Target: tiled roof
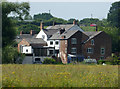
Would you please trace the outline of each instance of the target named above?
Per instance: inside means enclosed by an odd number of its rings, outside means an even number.
[[[50,39],[52,40],[54,39],[58,40],[56,39],[61,39],[62,36],[65,36],[65,39],[68,39],[69,38],[78,31],[80,30],[68,30],[66,31],[65,32],[61,34],[58,32],[54,34],[53,35]]]
[[[39,38],[26,38],[25,40],[31,44],[46,44],[46,43],[43,39]]]
[[[89,35],[89,39],[84,42],[85,43],[96,36],[102,32],[104,31],[98,31],[96,32],[84,32],[84,35],[85,33],[88,37]]]
[[[65,28],[65,30],[67,30],[71,28],[71,27],[75,25],[71,24],[67,24],[65,25],[57,25],[53,26],[49,26],[45,29],[56,29],[63,28],[61,29]]]

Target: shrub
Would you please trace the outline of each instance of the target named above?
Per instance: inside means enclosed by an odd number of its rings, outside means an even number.
[[[49,58],[45,58],[43,62],[43,64],[56,64],[56,63],[55,59]]]

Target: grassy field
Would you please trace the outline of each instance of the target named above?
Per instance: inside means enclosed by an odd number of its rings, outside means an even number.
[[[108,65],[102,66],[104,65],[41,65],[37,64],[33,65],[21,65],[13,64],[10,64],[6,65],[2,65],[2,86],[5,87],[118,87],[118,66]]]
[[[85,31],[95,31],[96,27],[92,27],[88,26],[84,27],[83,26],[79,28],[83,29]]]

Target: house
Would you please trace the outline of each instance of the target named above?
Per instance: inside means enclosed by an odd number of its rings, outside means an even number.
[[[23,40],[19,42],[18,45],[18,51],[22,53],[29,54],[31,54],[35,56],[47,56],[47,48],[43,47],[46,46],[47,46],[47,44],[43,39],[39,38],[40,39],[36,38],[28,38],[24,39],[21,39]]]
[[[60,52],[59,52],[61,59],[63,63],[68,63],[75,60],[76,58],[78,61],[82,61],[85,58],[97,59],[97,60],[101,59],[105,59],[106,57],[111,56],[111,40],[110,36],[106,34],[106,33],[102,31],[90,32],[85,32],[81,30],[77,29],[72,30],[71,29],[67,30],[61,34],[57,33],[53,34],[53,36],[49,39],[60,40]]]
[[[112,42],[111,44],[111,40],[110,36],[103,31],[99,31],[95,32],[84,32],[89,38],[85,41],[83,43],[83,48],[82,46],[83,50],[83,53],[85,58],[93,58],[99,60],[100,59],[104,59],[109,56],[111,56],[111,48],[112,50],[111,46]]]
[[[30,34],[22,34],[22,31],[18,37],[17,35],[18,48],[19,52],[27,54],[31,54],[37,56],[50,56],[54,55],[55,56],[60,57],[63,63],[69,63],[75,60],[80,61],[81,61],[85,58],[90,58],[99,60],[100,59],[104,59],[109,56],[111,55],[111,40],[110,36],[105,33],[106,32],[101,31],[97,31],[97,27],[95,32],[86,32],[81,29],[78,25],[77,26],[74,20],[73,24],[59,25],[48,26],[45,30],[42,22],[40,25],[40,31],[37,35],[32,29],[30,32]]]

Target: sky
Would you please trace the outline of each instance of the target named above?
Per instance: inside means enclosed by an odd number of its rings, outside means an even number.
[[[53,16],[67,20],[71,18],[75,18],[76,19],[81,20],[85,18],[96,18],[100,19],[107,18],[107,15],[111,6],[112,3],[116,1],[120,1],[118,0],[7,0],[9,1],[13,1],[11,2],[17,1],[21,2],[24,1],[28,1],[30,4],[30,15],[34,16],[32,15],[36,14],[43,13],[49,13],[49,9],[50,11],[50,12]]]
[[[30,13],[33,17],[34,14],[45,13],[49,13],[49,9],[50,11],[50,13],[54,16],[60,18],[66,19],[67,20],[71,18],[76,18],[74,19],[82,20],[84,18],[92,18],[90,17],[102,19],[105,18],[107,18],[107,15],[111,6],[111,2],[30,2]]]

